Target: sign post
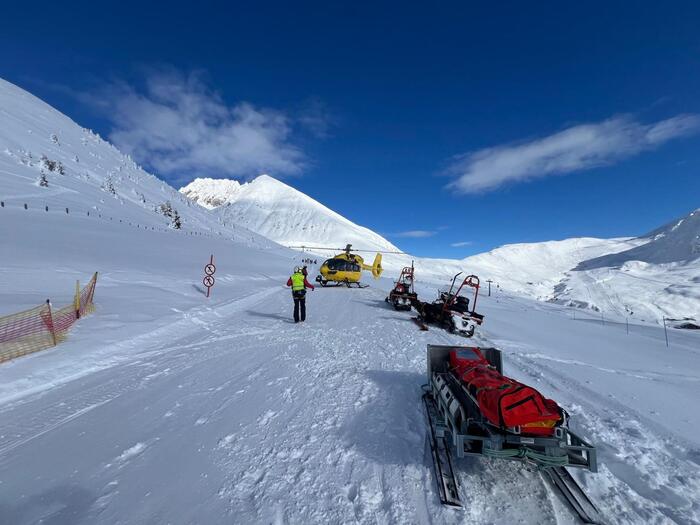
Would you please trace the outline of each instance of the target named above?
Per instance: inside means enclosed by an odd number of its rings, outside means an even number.
[[[216,270],[216,268],[214,264],[213,255],[211,255],[209,263],[204,267],[205,276],[203,280],[203,283],[207,289],[206,297],[209,297],[211,288],[215,285],[215,279],[213,276]]]

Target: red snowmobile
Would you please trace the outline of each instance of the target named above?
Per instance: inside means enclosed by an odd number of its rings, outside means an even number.
[[[454,276],[449,291],[440,291],[437,299],[432,303],[416,301],[415,306],[420,316],[416,320],[422,329],[427,329],[426,324],[435,324],[453,332],[469,337],[474,335],[476,326],[483,323],[484,316],[475,312],[475,308],[480,285],[479,278],[475,275],[469,275],[456,287],[457,278],[461,275],[461,272]],[[466,287],[474,290],[473,300],[471,304],[471,311],[469,298],[460,294]]]
[[[404,310],[409,311],[418,301],[414,286],[414,268],[412,263],[412,266],[403,268],[400,275],[393,288],[385,299],[385,301],[393,305],[396,310]]]

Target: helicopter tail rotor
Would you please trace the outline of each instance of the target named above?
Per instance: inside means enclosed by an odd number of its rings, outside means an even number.
[[[382,254],[381,253],[377,253],[374,260],[371,271],[372,271],[372,274],[375,279],[380,277],[383,271],[383,269],[381,265],[382,258]]]

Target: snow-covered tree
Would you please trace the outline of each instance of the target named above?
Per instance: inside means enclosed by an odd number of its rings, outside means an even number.
[[[171,223],[170,226],[175,229],[182,229],[182,220],[177,210],[173,208],[170,201],[165,201],[167,202],[160,204],[157,208],[156,206],[156,211],[171,219]]]
[[[58,167],[58,163],[55,161],[51,160],[46,157],[46,155],[42,155],[40,162],[42,168],[46,169],[50,172],[52,172],[56,171]]]
[[[105,179],[101,187],[102,190],[116,196],[117,194],[116,189],[114,185],[113,180],[111,175],[108,175]]]
[[[38,181],[39,186],[44,187],[48,187],[49,183],[46,175],[44,171],[42,170],[40,174],[40,177]]]

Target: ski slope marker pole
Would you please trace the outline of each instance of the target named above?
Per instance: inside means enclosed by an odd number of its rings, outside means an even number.
[[[210,297],[210,289],[214,286],[215,282],[215,278],[213,276],[216,270],[216,268],[214,264],[213,253],[210,258],[210,262],[204,267],[205,276],[203,280],[203,284],[207,287],[207,291],[206,298]]]
[[[667,348],[669,347],[669,343],[667,330],[666,319],[664,315],[663,319],[664,331],[665,336],[665,340]]]

